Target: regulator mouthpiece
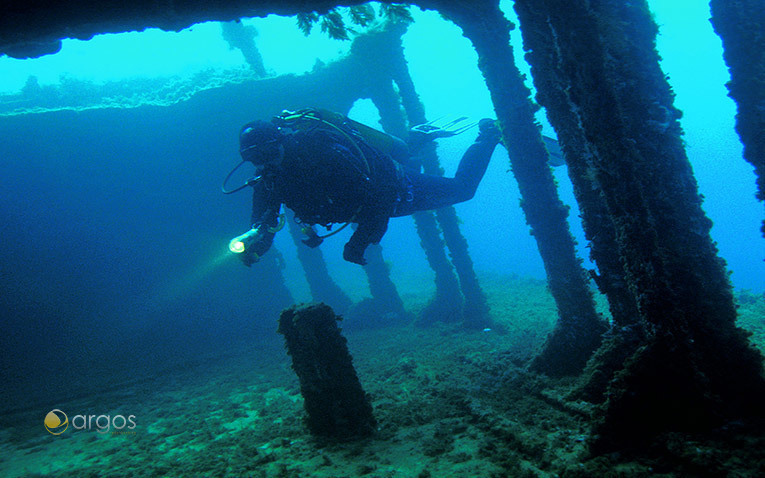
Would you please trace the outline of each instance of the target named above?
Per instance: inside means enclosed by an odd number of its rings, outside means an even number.
[[[237,254],[242,253],[254,243],[258,230],[255,228],[253,228],[248,231],[234,238],[230,241],[229,246],[230,251]]]

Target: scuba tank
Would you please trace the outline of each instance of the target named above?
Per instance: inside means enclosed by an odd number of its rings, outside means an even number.
[[[370,154],[374,155],[381,154],[369,144],[368,138],[360,133],[359,129],[366,129],[373,130],[340,114],[328,110],[312,108],[306,108],[295,112],[286,110],[271,120],[285,136],[302,134],[310,135],[315,132],[321,132],[343,149],[346,154],[337,156],[344,158],[343,162],[348,171],[354,170],[359,176],[362,184],[369,185],[373,169],[369,159],[374,159]],[[317,247],[324,239],[340,232],[356,219],[362,208],[360,205],[355,211],[350,219],[335,230],[331,230],[331,223],[316,222],[316,218],[301,215],[301,211],[295,210],[295,221],[302,226],[302,232],[308,237],[303,242],[310,247]],[[320,224],[327,227],[328,233],[320,235],[311,227],[316,224]]]
[[[378,152],[389,156],[395,161],[402,163],[409,157],[409,150],[407,144],[402,140],[349,118],[341,114],[324,109],[316,108],[307,108],[293,112],[286,110],[274,118],[274,123],[278,126],[298,130],[309,130],[322,127],[331,129],[341,134],[348,142],[352,143],[352,149],[366,160],[363,153],[359,147],[360,143]]]

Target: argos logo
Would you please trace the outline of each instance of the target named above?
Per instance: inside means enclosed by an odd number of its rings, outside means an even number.
[[[124,434],[133,433],[137,425],[135,415],[129,415],[126,417],[123,415],[84,415],[82,414],[74,415],[70,421],[66,413],[58,409],[53,409],[45,416],[44,425],[47,431],[53,435],[61,435],[70,427],[76,430],[94,430],[98,433],[104,434],[110,432],[114,434]]]
[[[62,411],[58,409],[54,409],[47,414],[44,420],[44,426],[48,432],[54,435],[60,435],[68,428],[69,424],[67,415]]]

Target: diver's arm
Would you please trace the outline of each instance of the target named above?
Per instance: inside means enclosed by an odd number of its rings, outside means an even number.
[[[379,243],[387,229],[389,217],[383,214],[360,217],[357,228],[348,242],[344,247],[343,258],[347,261],[362,265],[367,263],[363,256],[366,249],[369,245]]]
[[[276,197],[272,190],[266,187],[265,181],[260,181],[253,186],[253,198],[251,220],[254,227],[265,225],[269,227],[276,227],[278,223],[278,214],[282,203]]]
[[[268,251],[272,245],[279,219],[279,211],[281,207],[281,202],[276,199],[273,193],[266,188],[264,181],[260,181],[253,186],[253,202],[251,218],[252,227],[258,231],[255,241],[240,256],[245,265],[249,266],[253,263],[258,261],[260,257]]]

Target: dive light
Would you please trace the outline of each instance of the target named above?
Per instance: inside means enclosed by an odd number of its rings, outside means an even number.
[[[253,228],[246,232],[232,239],[229,244],[229,248],[231,252],[236,253],[242,253],[248,248],[252,246],[256,238],[258,233],[258,229],[253,227]]]
[[[267,227],[266,231],[271,234],[274,234],[282,229],[286,223],[285,214],[279,214],[276,226],[272,227],[261,225],[257,227],[253,226],[250,230],[232,239],[229,243],[229,248],[231,252],[238,254],[244,252],[252,246],[260,236],[260,227]],[[257,254],[255,254],[255,259],[257,262]]]

